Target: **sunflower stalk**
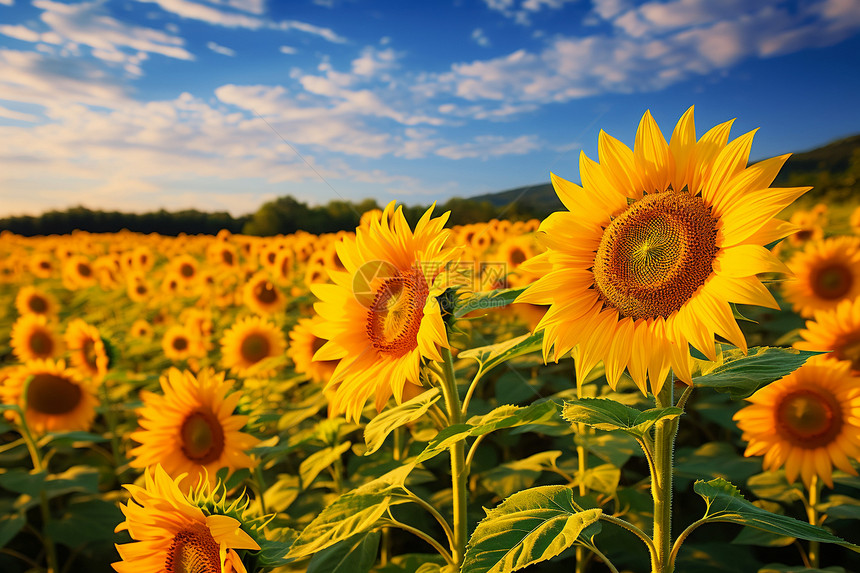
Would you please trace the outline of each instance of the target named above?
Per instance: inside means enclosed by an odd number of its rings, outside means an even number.
[[[651,488],[654,508],[652,537],[655,551],[652,555],[652,573],[672,573],[673,563],[670,557],[672,544],[671,535],[672,486],[674,445],[679,420],[675,419],[662,419],[655,424],[654,437],[654,455]],[[673,406],[674,377],[670,377],[663,386],[656,396],[656,404],[658,408]]]
[[[577,443],[576,449],[578,462],[578,471],[577,476],[579,483],[578,488],[579,494],[582,498],[589,492],[585,482],[585,476],[587,469],[587,458],[588,454],[581,440]],[[586,548],[581,545],[577,545],[575,556],[576,563],[575,568],[575,573],[584,573],[587,568],[588,560],[585,552]],[[579,422],[577,425],[577,435],[583,437],[586,435],[587,429],[584,423]],[[582,380],[576,379],[577,399],[583,399]]]
[[[453,504],[453,533],[452,558],[457,569],[461,566],[465,552],[465,548],[468,537],[467,510],[467,486],[468,474],[465,461],[465,444],[462,440],[457,442],[449,448],[451,460]],[[451,352],[449,348],[442,348],[444,378],[442,388],[449,420],[452,425],[461,423],[463,418]]]
[[[810,482],[808,494],[807,515],[809,523],[814,526],[819,525],[818,512],[816,508],[820,500],[821,484],[817,474],[813,474]],[[820,542],[816,541],[809,541],[808,558],[810,568],[817,569],[820,563]]]

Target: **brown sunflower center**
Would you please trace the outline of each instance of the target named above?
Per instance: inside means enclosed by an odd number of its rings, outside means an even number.
[[[846,265],[839,263],[833,263],[814,270],[811,277],[811,285],[815,295],[821,298],[829,300],[834,300],[842,298],[849,292],[853,285],[854,279],[852,272]]]
[[[27,388],[26,395],[27,407],[40,413],[51,415],[61,415],[73,411],[78,405],[82,397],[81,387],[64,377],[48,373],[39,373],[34,375]]]
[[[48,261],[40,261],[39,266],[42,269],[47,270],[51,270],[52,266],[50,262]]]
[[[417,339],[425,304],[429,291],[424,275],[417,268],[387,279],[377,290],[368,311],[366,329],[372,345],[378,352],[398,357],[416,348],[418,344]]]
[[[242,357],[246,362],[255,363],[269,356],[271,348],[268,338],[263,333],[251,333],[242,340],[240,347],[240,352]]]
[[[34,313],[40,314],[44,314],[48,309],[48,304],[45,298],[39,295],[32,295],[28,300],[28,306],[30,310]]]
[[[232,266],[234,262],[234,257],[232,252],[228,250],[223,250],[221,254],[222,254],[222,261],[226,264],[230,266]]]
[[[89,277],[93,274],[92,269],[89,264],[81,262],[77,264],[77,271],[80,276],[85,277]]]
[[[852,369],[856,375],[860,370],[860,332],[852,332],[836,342],[833,352],[835,358],[839,360],[849,360],[852,364]]]
[[[641,318],[666,317],[682,307],[711,274],[713,261],[718,251],[716,244],[716,220],[712,217],[710,208],[700,198],[684,192],[669,191],[650,194],[630,206],[610,223],[604,232],[597,250],[593,267],[596,288],[604,305],[616,308],[623,317]]]
[[[168,550],[163,570],[168,573],[221,573],[221,568],[219,545],[206,527],[201,525],[194,525],[176,533]]]
[[[147,289],[144,285],[140,284],[136,286],[136,290],[137,294],[143,295],[147,293]]]
[[[278,293],[272,283],[268,281],[261,281],[254,287],[254,297],[260,302],[264,304],[273,304],[278,298]]]
[[[185,278],[189,278],[193,277],[195,273],[195,269],[193,265],[189,263],[182,263],[179,270],[180,274]]]
[[[511,252],[509,256],[510,261],[515,267],[520,265],[525,261],[527,257],[523,250],[519,248],[514,248]]]
[[[42,330],[37,330],[31,334],[28,341],[29,349],[36,355],[44,357],[50,356],[53,352],[54,344],[53,338],[46,332]]]
[[[842,431],[843,419],[841,407],[834,396],[826,392],[807,389],[800,389],[789,393],[782,397],[775,409],[777,431],[793,445],[806,449],[813,449],[830,444]]]
[[[177,351],[183,351],[187,349],[189,345],[188,339],[183,336],[178,336],[173,339],[172,343],[172,347]]]
[[[186,417],[180,429],[181,449],[187,458],[201,465],[206,465],[218,459],[223,451],[225,444],[225,438],[223,429],[218,419],[210,410],[200,409]]]

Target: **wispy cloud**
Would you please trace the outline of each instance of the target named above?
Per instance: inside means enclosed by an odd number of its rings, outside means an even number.
[[[545,9],[557,10],[561,8],[566,4],[577,0],[483,0],[489,9],[498,12],[522,25],[531,25],[531,16]]]
[[[474,42],[483,47],[490,47],[490,41],[486,35],[482,28],[477,28],[471,33],[471,38]]]
[[[211,41],[206,44],[207,48],[219,54],[226,56],[232,57],[236,56],[236,52],[232,49],[218,44]]]
[[[499,136],[477,136],[473,141],[461,144],[442,147],[435,152],[439,155],[451,159],[479,158],[484,159],[507,155],[523,155],[536,150],[541,147],[537,137],[532,135],[524,135],[514,138],[507,138]]]

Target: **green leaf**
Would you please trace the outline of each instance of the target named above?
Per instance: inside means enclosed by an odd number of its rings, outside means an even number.
[[[265,568],[273,568],[282,566],[292,561],[287,555],[298,534],[295,530],[287,527],[274,528],[270,526],[266,528],[269,535],[267,538],[257,540],[261,548],[256,554],[256,561],[259,566]]]
[[[573,424],[580,423],[596,429],[609,431],[620,430],[637,438],[644,436],[656,422],[662,419],[671,419],[676,418],[684,412],[678,407],[655,408],[643,411],[609,399],[601,398],[582,398],[565,402],[561,417]]]
[[[78,442],[90,443],[106,442],[110,440],[101,435],[88,432],[76,431],[77,432],[53,433],[48,434],[52,445],[56,447],[63,445],[73,445]]]
[[[500,308],[511,304],[524,291],[526,287],[521,288],[503,289],[499,289],[491,291],[475,292],[459,300],[454,309],[453,314],[454,318],[461,318],[467,314],[474,311]]]
[[[482,373],[487,371],[515,357],[540,351],[542,346],[543,331],[532,334],[527,334],[494,344],[467,350],[459,353],[457,358],[472,358],[478,362]]]
[[[678,451],[676,457],[677,461],[674,467],[675,476],[696,479],[710,479],[716,477],[721,477],[730,481],[744,482],[751,476],[761,471],[761,460],[740,456],[732,445],[724,442],[708,442],[691,451],[688,447]]]
[[[559,405],[551,400],[547,400],[525,407],[507,405],[501,406],[482,416],[475,416],[466,423],[452,425],[438,433],[418,457],[415,463],[419,463],[429,460],[459,441],[485,434],[500,429],[531,424],[538,424],[550,421],[558,416]]]
[[[5,547],[20,531],[26,523],[26,519],[21,513],[12,513],[0,516],[0,548]]]
[[[757,498],[767,499],[784,503],[789,503],[805,499],[805,495],[803,487],[797,482],[789,484],[785,476],[785,470],[780,470],[776,471],[770,471],[751,476],[747,481],[747,486]]]
[[[693,382],[696,387],[709,387],[721,392],[728,392],[733,398],[740,399],[748,397],[761,387],[766,385],[789,374],[804,364],[807,359],[821,352],[804,351],[791,348],[769,347],[751,347],[746,356],[739,349],[728,349],[723,345],[723,351],[716,362],[696,361],[700,370],[699,376],[693,375]]]
[[[59,474],[32,473],[22,468],[12,469],[0,474],[0,486],[15,492],[29,495],[35,497],[44,491],[49,499],[71,492],[78,492],[97,493],[99,473],[97,469],[83,466],[75,466]]]
[[[745,499],[734,485],[721,478],[717,478],[707,482],[697,481],[694,485],[694,491],[706,500],[707,508],[704,518],[709,521],[729,522],[759,529],[772,533],[814,541],[839,544],[859,552],[860,548],[847,542],[824,529],[795,519],[788,516],[775,514],[758,507]]]
[[[289,558],[296,559],[308,556],[349,538],[357,534],[373,530],[379,520],[386,512],[389,506],[406,501],[395,496],[406,494],[400,483],[390,483],[399,479],[404,472],[396,470],[341,496],[323,510],[301,533],[292,546],[288,554]]]
[[[53,519],[46,524],[44,532],[57,542],[73,549],[92,542],[111,540],[115,525],[123,520],[123,516],[116,503],[105,501],[101,499],[89,499],[81,501],[73,500],[65,509],[62,515],[57,519]]]
[[[621,474],[621,469],[610,464],[601,464],[601,465],[587,468],[583,476],[577,475],[571,486],[579,485],[579,483],[583,483],[590,490],[608,494],[612,494],[617,490]]]
[[[381,534],[378,530],[373,532],[358,534],[316,553],[308,564],[307,573],[368,573],[376,560]]]
[[[352,444],[350,441],[346,441],[335,447],[329,447],[314,453],[309,456],[300,464],[299,473],[303,487],[307,488],[320,473],[335,462],[345,452],[351,448]]]
[[[818,504],[815,508],[820,512],[826,514],[828,519],[860,519],[860,501],[850,496],[834,494],[829,496],[826,503]]]
[[[493,468],[481,475],[481,483],[490,491],[502,498],[531,487],[544,470],[554,467],[555,461],[563,453],[559,450],[537,453],[527,458],[506,463]]]
[[[435,387],[406,402],[399,405],[394,408],[388,409],[374,417],[365,427],[364,436],[367,447],[366,455],[371,455],[381,447],[386,437],[396,428],[415,421],[423,417],[432,405],[441,398],[441,392],[439,388]]]
[[[461,573],[504,573],[516,571],[532,564],[552,558],[574,544],[582,531],[591,524],[596,523],[602,513],[601,509],[580,510],[574,501],[572,489],[566,486],[551,485],[534,488],[514,494],[488,513],[486,517],[478,524],[467,546]]]

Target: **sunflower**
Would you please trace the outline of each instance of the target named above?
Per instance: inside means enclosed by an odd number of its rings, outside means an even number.
[[[11,333],[11,346],[16,357],[23,362],[33,360],[53,358],[59,356],[62,351],[61,341],[49,324],[46,316],[38,314],[25,314],[18,318],[13,325]]]
[[[318,329],[324,320],[320,316],[315,316],[310,319],[301,319],[289,333],[290,341],[290,346],[287,353],[294,363],[296,372],[308,375],[314,382],[321,383],[326,382],[331,378],[338,361],[334,360],[317,361],[313,360],[314,354],[325,344],[326,340],[318,337],[314,334],[314,330]]]
[[[162,348],[166,357],[175,360],[185,360],[189,358],[200,356],[203,349],[198,337],[186,327],[182,325],[174,325],[166,330],[162,339]]]
[[[18,293],[15,299],[15,305],[19,315],[32,314],[42,315],[48,317],[54,316],[58,309],[58,304],[55,298],[46,292],[40,290],[32,286],[28,285],[21,288]]]
[[[811,241],[816,241],[821,240],[824,236],[824,228],[826,224],[826,206],[825,210],[815,209],[811,211],[796,211],[790,218],[789,222],[797,227],[797,231],[788,237],[788,243],[795,247],[800,247]]]
[[[860,295],[860,237],[841,236],[811,243],[802,251],[795,254],[788,263],[797,280],[786,281],[783,287],[784,296],[791,303],[794,310],[803,316],[809,318],[817,311],[834,309],[842,300],[851,300]]]
[[[91,261],[87,258],[81,255],[73,255],[66,259],[63,265],[63,274],[64,284],[70,289],[86,288],[96,284],[96,276]]]
[[[29,428],[39,432],[85,431],[89,429],[95,417],[95,408],[98,404],[94,389],[90,383],[86,382],[76,369],[67,368],[64,361],[42,360],[35,360],[18,367],[9,374],[0,390],[4,404],[17,404],[22,410]]]
[[[784,465],[788,482],[794,482],[800,474],[808,489],[813,475],[817,475],[832,489],[832,466],[854,475],[858,475],[849,460],[860,458],[860,379],[851,375],[851,363],[829,360],[806,364],[794,372],[760,389],[747,399],[752,403],[733,415],[743,433],[742,438],[749,442],[744,456],[764,455],[763,466],[765,470],[776,470]]]
[[[126,519],[116,527],[116,532],[127,530],[134,542],[115,546],[122,561],[111,564],[118,573],[147,573],[151,572],[172,573],[247,573],[237,550],[259,550],[260,546],[242,527],[242,521],[216,511],[227,505],[221,500],[216,500],[215,511],[201,509],[201,502],[193,503],[183,492],[181,484],[185,476],[179,476],[174,482],[160,465],[145,470],[144,487],[128,484],[123,486],[132,494],[129,501],[120,507]],[[201,489],[202,496],[214,498],[208,489]]]
[[[244,302],[252,311],[262,314],[272,314],[280,311],[284,309],[287,302],[286,297],[272,281],[266,272],[262,272],[254,275],[245,285],[243,290]]]
[[[247,420],[247,416],[232,414],[242,395],[238,391],[228,395],[233,384],[233,380],[225,380],[224,374],[204,369],[196,377],[190,372],[172,368],[160,380],[163,395],[146,391],[140,392],[144,405],[138,412],[140,429],[130,434],[131,439],[141,444],[130,451],[131,466],[141,468],[160,462],[170,476],[175,478],[184,473],[190,474],[192,487],[202,480],[213,481],[217,470],[227,467],[231,472],[241,468],[251,468],[255,462],[245,453],[257,444],[257,438],[241,431]]]
[[[238,322],[224,334],[220,342],[221,346],[222,359],[225,366],[238,375],[245,376],[251,368],[266,359],[283,354],[286,347],[285,338],[281,330],[271,323],[257,316],[252,316]],[[256,371],[255,375],[264,376],[269,373]]]
[[[144,303],[149,301],[152,293],[149,285],[143,275],[135,274],[130,274],[127,279],[127,295],[133,302]]]
[[[51,256],[47,253],[34,253],[30,258],[28,262],[28,268],[33,275],[39,278],[51,278],[55,271],[55,265]]]
[[[803,340],[795,343],[794,347],[802,350],[829,351],[828,353],[814,359],[831,359],[848,361],[851,365],[853,375],[860,376],[860,298],[852,300],[845,300],[839,303],[833,310],[815,312],[815,319],[806,322],[806,329],[800,330],[800,334]]]
[[[855,234],[860,234],[860,206],[857,206],[852,212],[849,219],[849,223],[852,230]]]
[[[716,126],[696,141],[692,107],[681,117],[668,144],[648,111],[640,121],[633,150],[601,131],[599,139],[600,164],[580,154],[581,187],[552,174],[554,188],[568,211],[554,213],[542,222],[538,238],[549,250],[523,264],[523,270],[542,275],[516,301],[552,305],[536,329],[543,332],[543,357],[558,359],[572,349],[579,381],[602,359],[608,382],[614,388],[626,367],[640,390],[647,392],[646,379],[650,379],[652,392],[658,394],[671,368],[679,379],[691,384],[689,343],[715,361],[714,332],[744,350],[747,344],[732,314],[731,302],[779,308],[755,274],[788,269],[763,246],[794,231],[793,227],[772,217],[809,188],[768,189],[788,154],[746,167],[754,131],[727,143],[731,121]]]
[[[151,324],[147,321],[142,319],[139,319],[134,322],[130,328],[130,336],[137,338],[151,338],[153,334],[153,329]]]
[[[377,410],[381,410],[392,394],[398,403],[402,401],[406,386],[421,387],[419,376],[421,359],[441,360],[439,346],[448,347],[447,335],[436,296],[442,292],[443,267],[457,254],[455,248],[445,246],[449,231],[443,229],[448,214],[431,219],[432,207],[421,217],[413,233],[400,209],[391,201],[379,219],[373,219],[367,229],[359,228],[354,236],[344,236],[338,246],[338,254],[347,271],[328,270],[334,284],[313,284],[310,289],[322,301],[315,304],[315,310],[324,320],[313,334],[328,341],[314,355],[314,360],[340,360],[326,388],[335,387],[329,415],[344,413],[348,419],[358,421],[367,399],[374,395]]]
[[[97,380],[101,379],[107,374],[109,359],[106,348],[97,328],[78,318],[69,323],[65,335],[66,346],[70,353],[70,360],[73,366]]]
[[[179,255],[171,261],[171,267],[174,272],[172,274],[182,283],[186,285],[193,283],[196,280],[199,269],[199,264],[197,260],[190,255]]]

